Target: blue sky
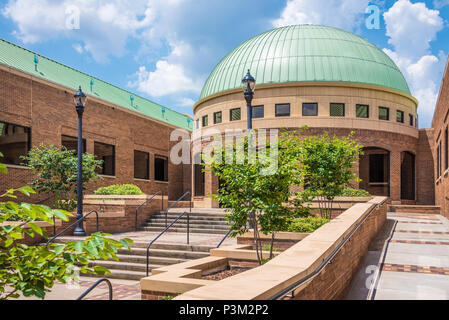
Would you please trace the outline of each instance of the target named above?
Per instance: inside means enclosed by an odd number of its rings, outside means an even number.
[[[221,58],[246,39],[277,26],[307,23],[334,26],[353,32],[371,41],[388,54],[398,65],[407,79],[413,95],[420,101],[420,127],[429,127],[449,49],[449,0],[430,0],[422,1],[400,0],[263,0],[136,0],[132,1],[118,0],[103,1],[99,0],[1,0],[0,5],[0,37],[65,64],[127,89],[180,112],[192,114],[193,103],[198,99],[202,86],[208,75]],[[366,21],[371,15],[365,11],[372,5],[379,9],[379,28],[368,28]]]

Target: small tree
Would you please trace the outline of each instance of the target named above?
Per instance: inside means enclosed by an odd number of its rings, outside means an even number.
[[[51,199],[52,205],[56,208],[72,211],[76,206],[77,168],[77,158],[74,150],[67,150],[65,147],[59,148],[52,145],[46,146],[42,144],[38,147],[35,147],[30,150],[27,156],[21,158],[26,162],[26,165],[39,177],[30,184],[37,192],[42,193],[47,192],[55,196]],[[97,176],[96,169],[101,168],[102,160],[95,160],[94,155],[86,153],[82,156],[83,175],[82,177],[84,190],[88,183],[96,180]]]
[[[362,152],[362,146],[356,140],[352,139],[353,131],[349,136],[340,138],[335,136],[330,137],[327,132],[318,136],[310,136],[305,138],[298,142],[298,151],[301,155],[301,160],[303,167],[305,180],[304,189],[299,196],[311,200],[314,197],[318,198],[321,216],[326,219],[330,219],[334,198],[342,193],[346,187],[350,186],[351,180],[360,181],[353,169],[354,165],[357,161]]]
[[[251,148],[248,137],[244,138],[242,148],[238,148],[234,145],[225,147],[218,151],[222,155],[221,159],[216,156],[212,159],[206,159],[205,166],[209,166],[209,170],[222,181],[218,193],[210,196],[218,201],[231,212],[227,217],[228,221],[232,222],[230,236],[236,236],[249,231],[249,224],[253,225],[254,241],[259,262],[262,263],[262,247],[260,243],[259,230],[265,234],[272,233],[286,228],[292,213],[286,204],[291,194],[291,186],[299,182],[301,176],[298,160],[292,156],[287,147],[276,148],[266,145],[266,154],[258,152],[256,157],[251,159],[251,154],[247,151]],[[232,160],[226,158],[226,153],[233,149]],[[273,162],[276,158],[277,168],[269,169]],[[278,145],[283,146],[282,140]]]
[[[108,234],[95,233],[84,240],[68,242],[64,244],[34,245],[26,245],[21,243],[26,234],[31,237],[38,235],[48,238],[44,230],[35,223],[38,219],[52,225],[54,216],[66,221],[72,214],[62,210],[53,210],[46,206],[10,201],[1,202],[2,199],[16,199],[16,191],[28,196],[36,191],[27,186],[17,189],[10,189],[0,196],[0,300],[18,298],[20,292],[26,297],[36,296],[43,299],[53,286],[55,281],[67,282],[71,280],[79,280],[75,271],[76,266],[80,267],[80,272],[103,275],[110,272],[107,268],[99,266],[92,268],[88,266],[89,260],[104,259],[113,259],[118,261],[116,254],[118,250],[124,247],[129,249],[130,239],[123,239],[119,241],[107,238]],[[0,173],[7,173],[6,167],[0,163]],[[15,223],[10,221],[21,221]]]

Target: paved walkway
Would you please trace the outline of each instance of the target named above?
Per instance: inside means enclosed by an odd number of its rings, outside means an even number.
[[[45,300],[74,300],[98,280],[97,278],[85,277],[80,277],[81,283],[71,283],[73,284],[55,283],[51,292],[47,293]],[[113,279],[109,279],[113,286],[113,300],[141,300],[140,285],[140,281]],[[215,247],[220,242],[224,235],[200,234],[192,233],[190,236],[190,245],[203,245]],[[110,237],[117,239],[130,238],[135,242],[142,243],[148,243],[160,233],[146,232],[141,231],[139,232],[131,232],[114,234]],[[186,233],[180,233],[168,232],[158,239],[157,243],[168,243],[172,244],[177,243],[182,244],[186,244]],[[84,300],[108,300],[108,288],[106,283],[102,283],[85,297]],[[221,246],[236,244],[236,238],[227,238]],[[37,298],[26,298],[22,297],[19,299],[36,300],[40,300]],[[78,239],[82,237],[63,237],[66,238]]]
[[[391,212],[382,231],[371,244],[368,252],[358,272],[352,282],[346,299],[355,300],[402,300],[449,299],[449,221],[444,217],[440,215],[412,213],[401,213]]]

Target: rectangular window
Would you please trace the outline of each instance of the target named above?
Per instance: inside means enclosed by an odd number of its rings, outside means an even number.
[[[95,170],[99,174],[111,176],[115,176],[115,147],[116,146],[97,142],[94,142],[94,154],[98,160],[103,160],[102,168]]]
[[[61,140],[61,145],[67,149],[68,150],[73,150],[75,151],[75,155],[77,155],[78,145],[78,138],[76,137],[68,136],[66,135],[62,135]],[[82,139],[82,153],[86,153],[86,140],[84,139]]]
[[[440,149],[439,156],[439,176],[443,175],[442,174],[442,143],[440,140],[439,147],[439,151]]]
[[[241,120],[241,109],[239,108],[234,108],[236,109],[231,109],[230,112],[230,121],[236,121]]]
[[[0,151],[3,155],[3,157],[0,157],[0,162],[5,164],[20,165],[22,164],[21,156],[26,156],[31,146],[31,130],[30,128],[12,124],[4,122],[0,122]]]
[[[409,114],[409,124],[410,126],[414,126],[414,119],[413,115]]]
[[[208,116],[206,115],[202,117],[202,127],[204,127],[208,126]]]
[[[399,110],[397,110],[396,115],[396,121],[402,123],[404,123],[404,112]]]
[[[139,179],[149,180],[150,178],[150,172],[149,167],[150,157],[149,153],[140,151],[134,150],[134,178]]]
[[[303,103],[302,108],[302,115],[305,116],[317,116],[318,114],[318,103]]]
[[[385,107],[379,107],[379,119],[382,120],[387,120],[388,122],[389,118],[389,108]]]
[[[276,104],[275,107],[275,115],[276,117],[283,116],[290,116],[290,104]]]
[[[330,116],[340,117],[344,117],[345,115],[345,104],[341,103],[331,103],[330,106]]]
[[[264,107],[263,105],[261,106],[254,106],[252,110],[252,118],[264,118]]]
[[[214,124],[217,124],[222,123],[222,113],[221,111],[219,112],[215,112],[214,115]]]
[[[167,182],[168,180],[168,159],[167,157],[159,156],[155,156],[154,164],[155,174],[155,180],[159,181],[163,181]]]
[[[365,105],[357,104],[356,107],[356,117],[361,118],[369,118],[369,105]]]
[[[449,167],[449,158],[448,160],[449,152],[449,148],[448,144],[449,140],[448,134],[449,134],[448,130],[449,128],[447,127],[446,126],[445,133],[445,169],[446,171]]]

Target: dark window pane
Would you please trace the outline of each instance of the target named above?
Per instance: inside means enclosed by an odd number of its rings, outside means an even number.
[[[149,153],[135,150],[134,153],[134,178],[141,179],[149,180],[150,179],[149,175]]]
[[[230,120],[233,121],[241,120],[241,109],[239,108],[234,108],[236,109],[231,109],[230,112]]]
[[[276,104],[275,107],[275,116],[290,116],[290,104]]]
[[[414,119],[413,115],[409,114],[409,125],[412,126],[414,125]]]
[[[382,120],[389,120],[389,108],[383,107],[379,107],[379,119]]]
[[[217,124],[222,123],[222,113],[221,111],[219,112],[215,112],[214,115],[214,124]]]
[[[202,119],[202,126],[204,127],[208,126],[208,116],[206,115],[207,116],[203,116]]]
[[[331,103],[330,106],[330,116],[334,116],[343,117],[345,116],[345,104],[341,103]]]
[[[65,147],[68,150],[73,150],[75,151],[75,155],[77,155],[78,147],[78,139],[79,138],[70,136],[62,135],[61,141],[61,145]],[[82,153],[86,153],[86,140],[84,139],[82,139]]]
[[[370,154],[369,157],[369,182],[376,183],[384,183],[388,182],[388,155],[384,154]]]
[[[302,115],[305,116],[317,116],[318,114],[318,104],[316,103],[303,103],[302,108]]]
[[[97,168],[97,173],[104,175],[114,176],[115,174],[115,146],[97,142],[94,142],[94,153],[97,159],[102,160],[103,160],[102,168],[98,169]]]
[[[31,143],[30,142],[31,129],[26,127],[16,125],[2,122],[0,122],[0,151],[3,155],[3,157],[0,157],[0,162],[6,164],[20,165],[22,161],[19,156],[26,156],[30,148]]]
[[[155,180],[160,181],[168,181],[168,159],[165,157],[159,156],[155,156],[154,164],[155,172]]]
[[[367,105],[363,105],[357,104],[356,107],[356,117],[361,118],[369,118],[369,106]]]
[[[264,118],[264,106],[254,106],[252,110],[252,118]]]
[[[397,122],[404,123],[404,112],[399,110],[397,110],[396,117]]]

